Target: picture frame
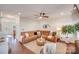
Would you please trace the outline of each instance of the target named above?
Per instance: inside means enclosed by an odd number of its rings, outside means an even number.
[[[49,26],[50,28],[49,24],[45,24],[44,23],[43,28],[47,29]]]

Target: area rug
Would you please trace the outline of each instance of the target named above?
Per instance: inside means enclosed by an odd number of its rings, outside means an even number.
[[[24,46],[36,54],[40,54],[41,49],[45,46],[38,46],[36,42],[36,40],[35,40],[33,41],[32,41],[28,43],[24,44]],[[59,54],[65,54],[66,53],[67,45],[64,43],[59,42],[57,43],[56,44],[56,52],[54,53]],[[49,44],[53,42],[48,41],[47,40],[45,44]]]
[[[24,44],[25,47],[37,54],[40,54],[40,52],[43,47],[44,46],[38,46],[36,42],[36,40],[35,40],[33,41],[32,41],[28,43]],[[46,41],[46,43],[49,43],[49,41]]]

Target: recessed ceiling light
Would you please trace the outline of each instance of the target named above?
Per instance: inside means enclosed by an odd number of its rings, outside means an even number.
[[[1,16],[3,16],[3,12],[1,10],[0,15]]]
[[[20,12],[18,12],[19,17],[22,13]]]
[[[14,16],[10,15],[5,15],[5,17],[12,18],[14,18]]]
[[[62,16],[66,14],[63,12],[61,12],[60,15],[62,15]]]

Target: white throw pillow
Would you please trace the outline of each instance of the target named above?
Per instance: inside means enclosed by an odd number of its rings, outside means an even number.
[[[48,36],[49,39],[53,38],[51,37],[53,36]]]
[[[19,41],[22,42],[23,36],[20,36],[20,37]]]
[[[36,32],[38,33],[36,34],[40,36],[42,34],[40,32]]]
[[[24,34],[26,35],[24,36],[29,37],[29,34],[27,33]]]

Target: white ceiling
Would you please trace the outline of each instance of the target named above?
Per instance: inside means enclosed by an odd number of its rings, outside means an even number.
[[[22,18],[23,17],[25,17],[29,18],[29,17],[33,18],[35,14],[36,15],[38,14],[42,11],[43,12],[46,12],[49,16],[57,14],[60,14],[61,12],[65,12],[65,13],[72,10],[73,9],[73,5],[71,4],[0,4],[0,11],[4,13],[15,14],[21,13]],[[79,8],[79,5],[78,6]]]

